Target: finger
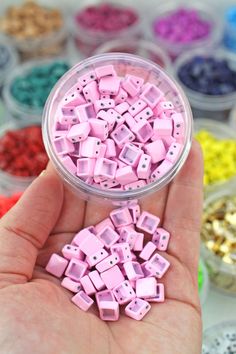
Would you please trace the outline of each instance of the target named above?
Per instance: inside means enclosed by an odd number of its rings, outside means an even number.
[[[38,251],[44,244],[56,222],[60,213],[63,201],[63,184],[59,178],[53,170],[47,170],[33,182],[23,195],[17,204],[1,219],[0,224],[0,288],[10,283],[18,283],[25,282],[31,278]]]
[[[171,234],[171,239],[168,252],[183,262],[190,270],[196,274],[196,269],[198,264],[200,235],[203,195],[203,163],[201,150],[199,144],[194,141],[188,158],[185,164],[170,186],[164,218],[164,228],[168,230]]]

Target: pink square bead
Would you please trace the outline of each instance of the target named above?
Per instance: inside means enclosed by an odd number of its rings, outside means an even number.
[[[137,167],[137,174],[138,178],[147,179],[149,178],[151,170],[151,157],[149,155],[145,154],[143,154],[140,158],[139,163]]]
[[[120,238],[119,242],[122,243],[128,243],[131,250],[133,249],[137,236],[137,232],[132,228],[129,227],[129,226],[125,226],[127,227],[124,227],[120,234]]]
[[[81,286],[82,284],[83,289],[87,295],[92,295],[96,293],[96,290],[91,280],[88,275],[83,276],[80,280]]]
[[[128,280],[126,280],[113,289],[113,293],[117,301],[120,305],[126,304],[127,303],[136,297],[136,295],[133,289]]]
[[[148,144],[146,144],[144,148],[147,154],[150,155],[152,163],[156,163],[161,161],[165,159],[166,154],[166,150],[164,145],[161,139],[158,139],[153,142]]]
[[[111,137],[120,148],[123,147],[123,146],[125,143],[133,141],[135,137],[133,133],[123,124],[118,127],[111,133]]]
[[[184,121],[183,117],[181,113],[174,113],[171,118],[173,119],[173,137],[176,138],[180,138],[184,137],[184,133],[185,129],[184,125]]]
[[[139,256],[141,258],[145,260],[151,259],[150,258],[151,256],[156,249],[156,245],[153,242],[149,241],[144,247]]]
[[[94,172],[94,176],[98,177],[102,177],[110,179],[114,179],[115,177],[117,167],[117,163],[116,162],[109,159],[103,158],[98,158],[95,165]]]
[[[170,237],[170,233],[166,230],[162,228],[157,228],[154,234],[153,233],[152,241],[156,246],[159,251],[166,251],[167,249]]]
[[[152,274],[158,278],[161,278],[169,268],[170,264],[165,258],[156,253],[156,254],[152,256],[152,258],[148,261],[146,265],[146,269],[150,271]]]
[[[120,227],[132,224],[132,218],[128,208],[126,207],[121,208],[115,209],[110,212],[110,217],[115,227]]]
[[[96,224],[95,226],[95,230],[97,234],[103,230],[104,228],[109,227],[114,230],[114,226],[110,218],[109,217]]]
[[[105,121],[100,119],[93,118],[89,120],[89,124],[91,129],[90,134],[92,136],[101,139],[102,141],[106,139],[108,136],[109,131],[109,127],[108,122]]]
[[[176,142],[176,139],[171,136],[162,136],[162,138],[161,138],[165,146],[166,150],[168,150],[168,149],[172,143]]]
[[[63,274],[68,264],[68,260],[54,253],[55,254],[52,254],[46,267],[46,271],[56,277],[60,278]]]
[[[68,94],[67,94],[63,100],[63,107],[75,107],[81,104],[87,103],[86,102],[83,96],[80,92],[82,91],[78,90],[77,89],[77,88],[73,90],[73,87]],[[63,108],[62,111],[63,113]]]
[[[129,129],[133,129],[133,128],[137,123],[135,119],[129,114],[131,113],[126,112],[123,116],[127,125],[128,125]]]
[[[80,259],[78,260],[82,260],[84,259],[84,255],[82,251],[81,251],[79,247],[70,244],[66,244],[62,249],[62,251],[63,257],[69,260],[73,258]]]
[[[147,269],[147,265],[148,261],[146,261],[142,263],[141,266],[143,272],[145,277],[148,277],[153,276],[153,272],[151,270]]]
[[[137,279],[136,284],[136,293],[137,297],[143,298],[147,298],[154,297],[156,294],[156,279],[153,277],[146,277],[148,278]]]
[[[89,103],[87,103],[76,107],[75,110],[75,112],[78,118],[80,123],[87,122],[89,119],[94,118],[96,117],[96,113],[95,113],[93,104]]]
[[[129,107],[128,111],[133,117],[137,115],[139,113],[145,108],[146,108],[147,104],[147,103],[140,99],[139,100],[134,103],[134,104]]]
[[[61,114],[59,117],[59,119],[58,119],[61,124],[68,124],[77,123],[78,121],[78,119],[75,112],[75,106],[70,105],[65,105],[61,107],[62,116]]]
[[[74,237],[72,241],[72,244],[75,245],[80,246],[83,241],[89,236],[90,236],[91,232],[87,229],[83,229],[77,233]]]
[[[104,143],[106,146],[106,150],[105,157],[107,158],[116,157],[116,149],[115,145],[114,140],[113,140],[109,138],[105,140]]]
[[[153,115],[153,112],[151,108],[149,107],[147,107],[144,109],[139,113],[134,116],[134,118],[137,122],[150,119]]]
[[[132,257],[132,256],[128,243],[119,243],[111,246],[111,253],[115,253],[118,254],[120,261],[120,263],[125,263],[123,262],[131,261]]]
[[[155,302],[159,303],[160,302],[164,302],[165,297],[164,284],[160,283],[157,283],[156,286],[156,295],[153,297],[145,299],[150,302]]]
[[[96,100],[94,103],[94,107],[97,114],[99,110],[101,110],[113,108],[115,107],[115,103],[113,99],[102,99],[100,100]]]
[[[71,153],[74,151],[74,146],[69,140],[64,137],[59,137],[54,139],[53,143],[58,155],[62,155],[66,154]]]
[[[117,95],[119,91],[121,79],[119,77],[115,76],[105,76],[107,77],[102,77],[99,82],[99,90],[101,94]]]
[[[61,283],[61,286],[72,292],[76,293],[81,291],[82,289],[80,282],[76,282],[71,279],[68,277],[64,277]]]
[[[116,115],[117,113],[112,109],[110,109],[106,111],[105,110],[101,110],[97,113],[96,117],[97,119],[101,119],[108,123],[108,128],[110,132],[114,127],[116,120]]]
[[[92,103],[99,99],[100,98],[100,94],[98,90],[98,86],[96,81],[93,81],[91,82],[83,88],[83,93],[85,98],[88,103]]]
[[[165,111],[172,111],[174,110],[174,106],[171,101],[163,101],[159,103],[155,109],[155,114],[159,116]]]
[[[104,282],[102,280],[98,271],[96,270],[89,272],[89,274],[88,275],[92,282],[95,287],[98,291],[104,288],[105,286]]]
[[[86,271],[88,267],[87,263],[84,262],[80,260],[73,258],[72,258],[65,272],[65,275],[75,281],[79,281],[82,278]]]
[[[62,136],[66,136],[69,129],[70,129],[70,125],[66,124],[61,124],[61,123],[57,121],[56,123],[55,121],[55,124],[53,128],[53,134],[54,138]]]
[[[100,79],[105,76],[116,76],[116,73],[114,68],[113,65],[106,65],[104,66],[100,66],[95,68],[95,72],[98,79]]]
[[[155,118],[153,130],[154,130],[154,135],[152,138],[152,140],[155,140],[163,136],[170,136],[172,135],[172,131],[173,127],[172,124],[172,120],[170,119],[161,119],[157,118],[156,120]]]
[[[133,251],[141,251],[143,249],[144,235],[143,233],[137,233],[137,237],[133,248]]]
[[[119,318],[119,306],[118,302],[114,301],[100,301],[98,305],[100,318],[104,321],[117,321]]]
[[[152,172],[151,176],[150,181],[153,182],[165,175],[173,166],[173,165],[174,164],[167,160],[163,160],[163,162]]]
[[[148,121],[144,120],[138,122],[133,126],[132,130],[135,134],[139,142],[145,143],[151,138],[153,134],[153,130],[151,125],[150,125]]]
[[[92,298],[85,293],[84,291],[81,291],[76,294],[76,295],[72,297],[71,301],[82,310],[85,311],[86,311],[92,306],[94,302]]]
[[[112,291],[113,290],[102,290],[104,291],[97,292],[95,296],[96,297],[96,301],[98,305],[103,301],[108,301],[112,302],[116,301],[115,297]]]
[[[132,221],[135,225],[137,221],[137,220],[140,216],[140,206],[137,204],[132,204],[134,205],[129,205],[128,208],[129,210],[133,221]]]
[[[182,150],[182,147],[184,147],[180,144],[175,142],[173,143],[172,143],[167,152],[166,156],[166,160],[167,160],[174,164],[177,160]]]
[[[135,75],[126,75],[124,79],[121,83],[121,85],[126,92],[132,97],[136,96],[140,91],[144,81],[142,78],[134,76]]]
[[[130,183],[138,181],[138,178],[133,169],[131,166],[127,166],[119,168],[116,170],[116,174],[115,178],[121,185],[125,185]]]
[[[131,261],[127,262],[125,262],[124,265],[125,272],[129,280],[136,280],[144,277],[144,272],[143,274],[142,268],[139,262]]]
[[[63,164],[66,168],[71,174],[76,175],[77,170],[76,166],[73,161],[69,156],[63,156],[62,155],[61,160]]]
[[[115,108],[114,108],[116,112],[117,112],[121,115],[128,111],[128,110],[130,106],[127,102],[123,102],[115,106]]]
[[[88,256],[86,257],[86,261],[90,267],[92,267],[94,266],[104,259],[109,256],[108,252],[104,249],[102,249],[98,251],[93,254],[94,255]]]
[[[81,86],[78,82],[72,86],[66,93],[66,95],[72,94],[71,93],[76,91],[80,93],[81,93],[83,88],[82,85]],[[67,102],[67,100],[64,101]]]
[[[153,109],[159,102],[162,98],[163,96],[163,92],[154,85],[153,84],[149,84],[145,89],[140,96],[141,99],[145,101],[148,105],[149,107]]]
[[[100,262],[95,266],[96,268],[100,273],[105,271],[111,268],[115,265],[119,263],[119,258],[118,254],[114,253],[112,254]]]
[[[137,166],[138,163],[140,158],[143,153],[143,151],[131,143],[126,143],[121,151],[118,158],[126,164],[134,167]]]
[[[117,286],[125,280],[125,279],[121,271],[117,265],[116,265],[111,268],[101,273],[101,277],[105,284],[108,289],[112,289]]]
[[[141,213],[140,217],[137,222],[136,226],[140,229],[150,234],[153,234],[155,231],[160,221],[160,219],[154,215],[145,211]]]
[[[90,233],[82,243],[81,241],[80,248],[85,255],[86,253],[86,256],[90,256],[101,250],[103,248],[103,244],[96,236],[91,233]]]
[[[96,161],[95,159],[87,158],[82,158],[77,160],[77,176],[82,177],[80,178],[85,178],[92,177],[94,173],[95,161]]]
[[[115,97],[114,95],[114,100],[116,105],[120,103],[125,102],[128,96],[127,92],[122,88],[120,87],[118,94]]]
[[[97,79],[96,72],[92,70],[88,72],[78,78],[78,80],[79,84],[83,86],[83,87],[87,85],[88,83]]]
[[[88,122],[84,122],[84,123],[77,124],[72,126],[68,132],[67,137],[67,139],[71,141],[72,143],[79,142],[84,140],[88,137],[90,130],[90,125]]]
[[[114,189],[114,187],[120,186],[119,185],[119,184],[115,179],[113,180],[105,180],[100,182],[100,184],[101,188],[106,189],[112,189],[110,188]]]
[[[101,240],[106,248],[109,248],[119,240],[120,236],[114,229],[109,226],[106,226],[97,233],[97,237]]]
[[[93,137],[88,137],[86,140],[81,142],[80,147],[80,152],[82,157],[85,157],[96,158],[99,156],[101,147],[101,140],[97,138]]]
[[[148,313],[151,308],[151,305],[146,301],[138,298],[134,298],[125,308],[125,314],[130,317],[136,320],[140,320]]]

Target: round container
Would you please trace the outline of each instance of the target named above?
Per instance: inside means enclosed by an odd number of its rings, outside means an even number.
[[[19,192],[23,192],[32,182],[35,178],[37,176],[28,177],[16,176],[12,175],[1,169],[0,170],[0,194],[8,196]],[[20,121],[18,122],[13,120],[9,120],[9,121],[0,127],[0,137],[4,136],[7,131],[20,129],[29,126],[34,125],[38,125],[38,122],[32,122]]]
[[[180,67],[181,67],[190,61],[196,56],[200,56],[204,58],[212,57],[218,59],[226,59],[229,65],[232,70],[236,71],[236,60],[235,56],[230,55],[228,52],[220,49],[216,50],[207,48],[209,49],[199,49],[189,52],[183,53],[175,62],[173,67],[174,75],[177,80],[184,90],[190,102],[193,112],[193,117],[207,117],[216,120],[227,120],[231,109],[235,103],[236,97],[236,91],[228,94],[220,95],[210,95],[202,93],[191,89],[182,82],[179,78],[178,74]]]
[[[5,79],[9,77],[8,76],[14,67],[17,65],[18,61],[18,55],[16,51],[13,46],[12,46],[8,43],[6,38],[2,36],[0,36],[0,56],[1,54],[1,50],[5,50],[6,52],[7,60],[6,62],[2,64],[0,58],[0,91],[1,89]]]
[[[230,127],[225,124],[211,120],[212,119],[197,118],[199,119],[194,120],[194,130],[195,134],[202,130],[206,131],[210,133],[218,139],[221,140],[225,139],[228,140],[235,140],[236,143],[236,131],[231,129]],[[213,183],[208,183],[208,178],[204,177],[204,181],[205,189],[206,192],[211,190],[215,188],[217,186],[219,186],[230,180],[234,180],[236,179],[236,175],[233,175],[233,176],[227,179],[223,179]],[[217,160],[212,161],[214,164],[216,172],[222,169],[222,167],[218,165],[217,164]],[[205,170],[206,168],[206,164],[207,162],[205,157],[204,159],[205,165]],[[203,150],[204,152],[204,147]]]
[[[51,56],[60,55],[64,55],[66,50],[67,46],[68,33],[66,25],[66,20],[62,9],[60,9],[61,14],[62,18],[62,26],[56,31],[51,32],[41,36],[34,36],[31,38],[18,38],[5,32],[3,33],[7,38],[18,51],[22,60],[28,60],[41,57],[47,58]],[[46,8],[54,9],[58,9],[58,2],[54,1],[54,5],[48,6],[48,1],[37,1],[37,4]],[[3,17],[6,11],[10,8],[8,3],[4,6],[1,6],[1,17]],[[37,13],[34,15],[37,16]]]
[[[183,52],[187,50],[192,50],[198,48],[208,47],[216,44],[220,42],[222,35],[222,24],[216,11],[213,6],[207,4],[203,2],[188,2],[187,0],[177,1],[172,0],[159,3],[156,7],[157,10],[152,10],[152,15],[151,26],[149,22],[149,25],[152,39],[161,47],[164,48],[173,60]],[[198,12],[200,18],[201,18],[211,24],[211,30],[209,33],[209,35],[191,42],[183,43],[177,43],[169,41],[158,35],[154,33],[153,26],[156,21],[160,20],[164,17],[168,16],[180,9],[194,10]]]
[[[112,5],[122,9],[129,8],[133,10],[137,14],[138,18],[136,22],[131,25],[130,26],[118,31],[106,31],[96,30],[90,29],[80,25],[76,20],[76,15],[77,15],[88,7],[88,3],[85,1],[80,1],[80,5],[74,11],[74,16],[71,25],[71,30],[76,46],[86,57],[92,55],[96,48],[108,41],[115,39],[122,39],[129,38],[130,40],[134,38],[140,38],[142,33],[140,19],[140,15],[137,6],[134,6],[134,2],[130,1],[117,2],[117,4],[112,2],[106,2],[106,4]],[[89,2],[89,6],[95,6],[99,5],[104,4],[104,1],[98,0],[93,0]]]
[[[236,321],[229,321],[225,322],[222,322],[209,328],[204,331],[203,335],[203,339],[202,354],[234,354],[236,346]]]
[[[25,77],[31,73],[33,69],[40,68],[46,68],[54,63],[65,63],[70,66],[67,59],[63,58],[57,58],[55,59],[35,60],[23,63],[15,68],[9,75],[5,85],[3,89],[3,97],[6,105],[12,117],[18,120],[29,120],[41,122],[42,114],[43,110],[44,102],[40,103],[42,104],[34,107],[23,103],[19,101],[14,97],[12,93],[12,89],[14,86],[14,82],[19,78]],[[56,82],[54,77],[54,80],[44,88],[42,85],[42,91],[46,96],[50,91]],[[50,80],[51,77],[49,72],[46,76],[46,80]],[[45,80],[45,72],[43,77]],[[62,75],[66,71],[63,71]],[[47,98],[45,97],[45,103]]]
[[[236,263],[229,263],[225,261],[218,255],[217,255],[205,245],[205,240],[209,239],[208,243],[212,239],[205,234],[202,227],[201,236],[202,240],[201,249],[201,254],[206,266],[208,270],[209,278],[212,284],[218,289],[228,294],[232,295],[236,295]],[[204,204],[204,211],[205,213],[210,204],[219,200],[223,197],[228,197],[236,196],[236,183],[230,182],[221,187],[215,188],[215,190],[207,193]],[[221,242],[219,237],[218,241],[213,244],[217,246],[217,250],[221,243],[218,244],[217,242]],[[228,227],[224,229],[225,235],[228,231]],[[222,228],[219,227],[219,231],[218,232],[222,233]],[[236,234],[234,237],[234,242],[236,242]],[[217,223],[216,226],[218,228]]]
[[[160,189],[170,182],[182,166],[188,155],[191,146],[192,116],[191,111],[187,100],[182,90],[160,67],[149,61],[133,55],[120,53],[113,54],[105,54],[92,57],[85,60],[75,66],[65,74],[51,92],[44,110],[43,121],[43,136],[46,148],[50,159],[53,163],[63,180],[72,188],[74,192],[87,199],[108,201],[109,202],[124,202],[143,197]],[[149,82],[159,87],[162,91],[166,92],[166,99],[172,101],[176,110],[182,113],[185,123],[185,134],[182,152],[173,167],[161,178],[156,181],[138,189],[125,191],[103,190],[87,184],[77,177],[70,173],[64,166],[55,151],[53,143],[53,129],[58,108],[58,103],[68,90],[72,86],[77,83],[78,77],[99,66],[110,65],[114,66],[118,76],[123,76],[127,73],[143,77],[144,82]]]
[[[130,39],[117,39],[115,40],[109,41],[103,44],[97,48],[94,54],[100,54],[114,52],[122,52],[137,55],[150,60],[157,64],[163,68],[167,71],[170,71],[171,66],[170,65],[170,60],[168,56],[164,50],[159,47],[153,42],[139,39],[133,39],[131,42]]]
[[[202,306],[205,302],[208,294],[209,288],[209,283],[207,270],[203,261],[200,259],[199,263],[198,272],[198,285],[200,300]]]

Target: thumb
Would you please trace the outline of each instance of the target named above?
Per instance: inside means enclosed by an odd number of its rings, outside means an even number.
[[[63,185],[56,173],[52,169],[48,169],[37,178],[25,192],[19,201],[0,221],[0,288],[16,283],[23,283],[31,279],[38,252],[38,251],[44,244],[55,224],[59,216],[62,207],[63,199]]]

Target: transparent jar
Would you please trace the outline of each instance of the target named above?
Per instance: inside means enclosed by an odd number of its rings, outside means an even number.
[[[133,39],[132,41],[129,39],[116,39],[107,42],[103,44],[97,48],[94,54],[100,54],[114,52],[119,52],[132,54],[137,55],[150,60],[157,64],[163,68],[170,73],[171,67],[170,60],[166,52],[153,42],[140,39]]]
[[[189,104],[182,90],[160,67],[149,61],[133,55],[120,53],[114,53],[110,54],[104,54],[92,57],[85,60],[75,66],[62,77],[51,92],[44,110],[43,121],[43,136],[46,149],[50,159],[65,183],[71,187],[74,192],[88,200],[114,202],[126,202],[129,200],[138,199],[156,191],[162,188],[173,179],[182,166],[188,155],[191,146],[192,124],[192,116]],[[58,104],[69,88],[76,84],[78,77],[95,68],[110,64],[114,66],[118,76],[125,76],[125,74],[132,74],[143,78],[145,82],[149,82],[159,87],[165,94],[166,99],[172,101],[177,112],[182,112],[185,124],[185,136],[183,139],[183,148],[176,162],[170,170],[161,178],[156,181],[138,189],[125,191],[116,191],[99,189],[91,185],[87,184],[67,170],[56,153],[53,143],[53,128],[56,121],[56,116],[58,108]]]
[[[58,58],[60,57],[52,59],[36,60],[29,61],[22,64],[13,69],[9,75],[3,89],[3,98],[11,116],[15,119],[19,120],[36,121],[41,123],[43,109],[43,105],[39,107],[33,107],[29,105],[24,104],[15,98],[12,93],[12,89],[14,85],[15,80],[19,78],[25,77],[26,75],[30,74],[33,69],[46,67],[52,64],[57,63],[63,63],[68,64],[69,68],[71,65],[67,58]],[[54,83],[52,83],[51,88],[53,87]]]
[[[201,48],[206,47],[213,46],[219,43],[223,35],[222,23],[217,13],[217,9],[216,9],[211,5],[204,2],[196,1],[198,2],[190,2],[186,0],[175,1],[173,0],[166,0],[168,1],[159,2],[157,7],[155,6],[156,10],[152,8],[151,17],[151,23],[149,23],[150,36],[154,42],[156,42],[162,49],[163,47],[173,60],[186,50],[193,50],[197,48]],[[182,8],[189,10],[196,10],[201,18],[209,23],[210,23],[211,29],[208,36],[195,40],[191,42],[183,43],[177,43],[169,41],[161,36],[154,33],[153,26],[154,22],[160,20],[164,17],[168,16]]]
[[[190,102],[192,109],[194,118],[203,117],[212,118],[210,119],[225,121],[229,118],[230,109],[234,106],[236,99],[236,91],[227,94],[221,95],[212,95],[201,93],[195,90],[191,89],[182,82],[179,78],[178,73],[180,68],[197,56],[200,56],[204,58],[212,57],[218,59],[226,59],[229,65],[232,70],[236,71],[236,56],[231,55],[230,53],[221,49],[213,49],[205,48],[186,52],[177,58],[173,65],[173,72],[176,79],[184,90]]]
[[[205,243],[206,235],[203,235],[203,228],[201,234],[202,241],[201,246],[201,255],[204,261],[208,271],[209,278],[211,282],[217,289],[222,291],[230,295],[236,295],[236,263],[231,263],[225,262],[222,258],[207,247]],[[209,191],[206,195],[204,203],[204,213],[206,212],[211,203],[218,201],[224,197],[229,197],[236,196],[236,185],[235,181],[232,181],[223,185],[224,186],[217,187],[213,190]],[[214,245],[219,245],[216,241]],[[224,230],[227,232],[227,229]]]
[[[1,51],[1,47],[5,48],[5,49],[8,54],[8,59],[6,63],[1,68],[1,60],[0,63],[0,93],[5,80],[6,79],[8,78],[8,76],[12,70],[17,64],[19,60],[17,52],[14,47],[10,44],[4,36],[0,36],[0,53]]]
[[[227,322],[222,322],[215,325],[211,327],[206,329],[203,334],[203,339],[202,354],[231,354],[235,353],[236,330],[236,321],[225,321]]]
[[[16,48],[20,56],[21,60],[30,60],[40,58],[47,58],[53,56],[60,55],[64,55],[67,50],[68,38],[68,32],[66,20],[66,17],[64,13],[64,8],[59,8],[62,18],[62,26],[57,30],[46,34],[41,36],[35,36],[31,38],[16,38],[15,36],[5,33],[4,34],[9,42]],[[58,9],[58,1],[53,1],[53,5],[50,1],[50,6],[48,6],[48,2],[45,0],[37,0],[37,5],[47,8],[54,9]],[[9,3],[6,2],[5,4],[1,3],[1,17],[4,17],[5,13],[9,7]],[[37,14],[34,15],[37,16]]]
[[[76,16],[86,8],[89,6],[94,6],[104,4],[104,1],[100,0],[93,0],[88,3],[84,0],[81,0],[79,6],[74,9],[74,16],[72,20],[70,25],[72,34],[74,39],[75,45],[84,56],[87,57],[93,54],[96,48],[108,41],[115,39],[124,39],[129,38],[130,40],[142,37],[142,29],[140,12],[138,6],[136,6],[132,0],[120,1],[116,3],[111,1],[105,3],[107,4],[116,6],[124,9],[128,7],[134,11],[137,15],[137,20],[131,25],[121,30],[117,31],[106,31],[96,30],[90,29],[80,25],[76,20]]]

